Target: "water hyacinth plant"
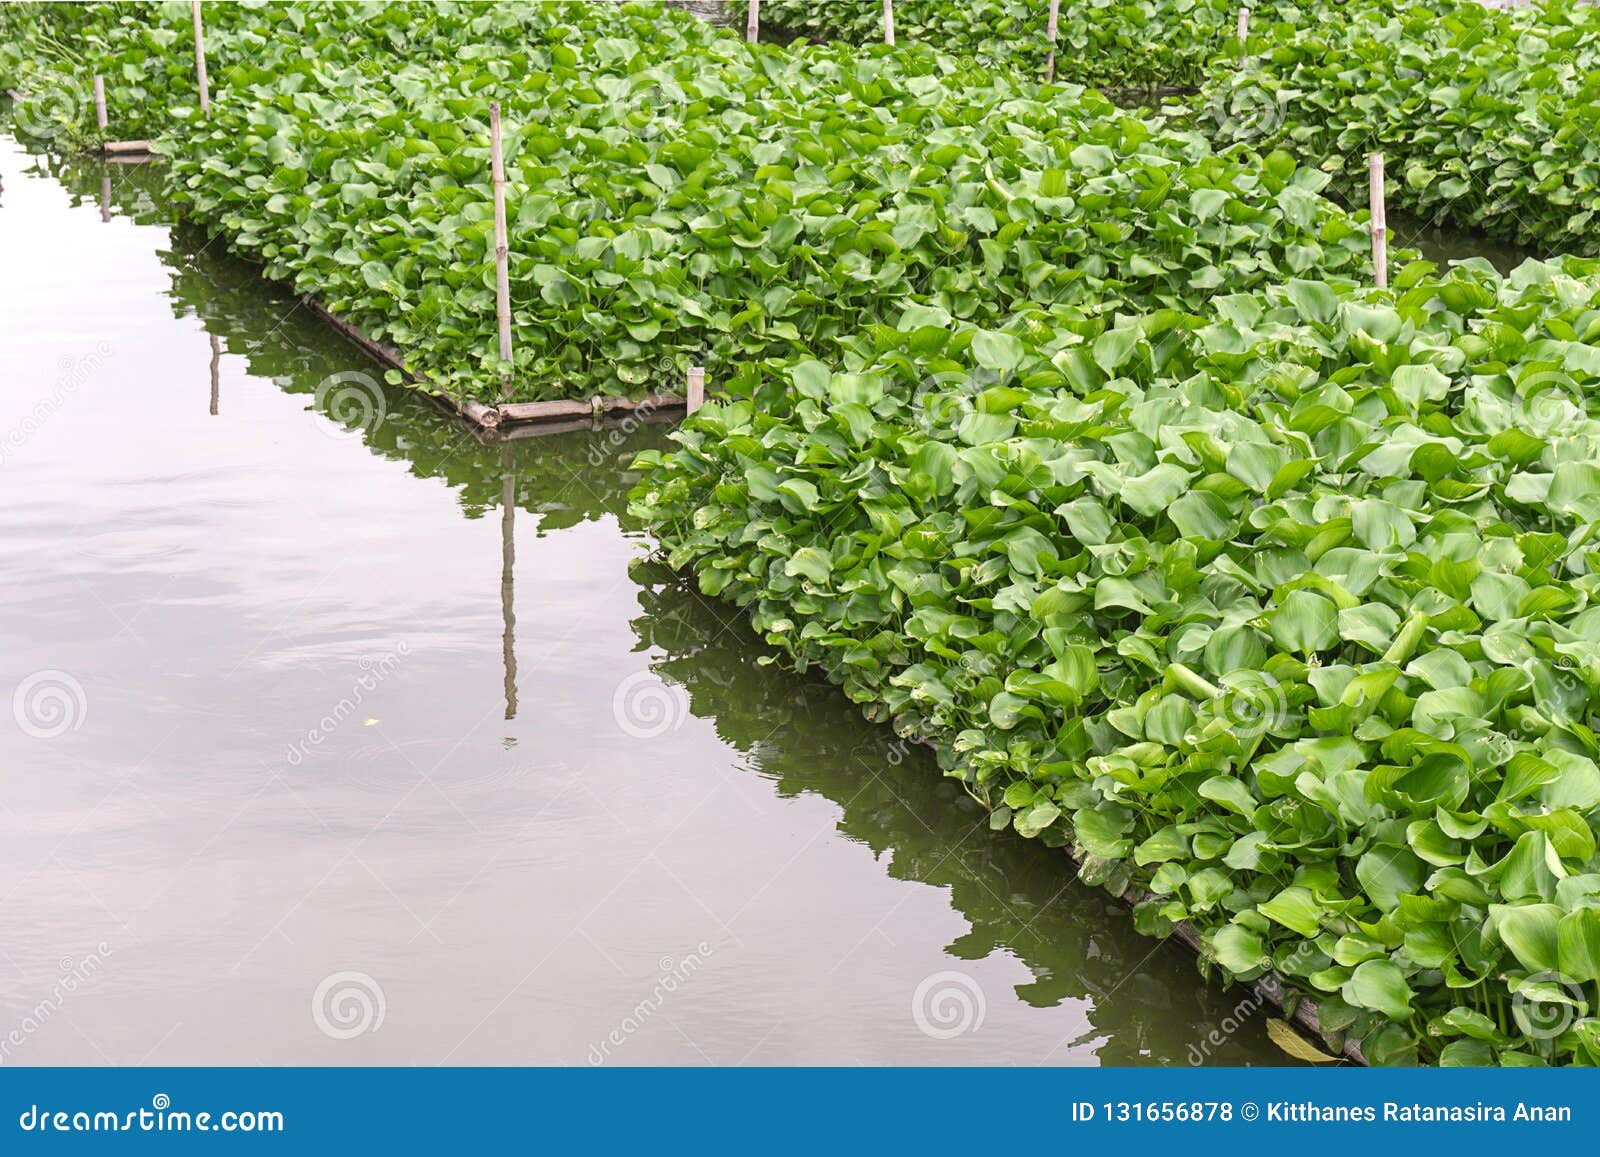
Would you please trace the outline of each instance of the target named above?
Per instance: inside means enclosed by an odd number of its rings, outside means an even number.
[[[739,401],[710,406],[678,435],[681,450],[647,457],[633,508],[705,592],[738,602],[782,655],[825,671],[871,714],[938,745],[944,769],[992,810],[994,826],[1076,849],[1088,880],[1145,892],[1136,919],[1151,934],[1189,921],[1224,974],[1249,979],[1271,969],[1319,1000],[1324,1030],[1357,1036],[1375,1063],[1526,1064],[1600,1060],[1600,861],[1596,857],[1600,746],[1589,723],[1600,681],[1600,612],[1590,603],[1600,498],[1600,429],[1588,401],[1600,369],[1600,266],[1571,259],[1500,276],[1476,262],[1436,279],[1419,263],[1402,272],[1395,297],[1307,281],[1217,299],[1212,315],[1153,314],[1033,336],[927,325],[915,309],[867,358],[796,366],[789,414]]]
[[[513,395],[520,400],[676,389],[688,364],[706,364],[714,382],[767,363],[784,364],[919,302],[994,329],[1023,311],[1113,312],[1123,308],[1192,308],[1212,294],[1302,275],[1360,277],[1367,261],[1362,221],[1318,194],[1328,178],[1287,155],[1219,157],[1202,134],[1122,111],[1097,94],[975,69],[925,48],[755,47],[680,13],[636,5],[256,7],[226,9],[208,37],[216,92],[204,119],[170,69],[145,69],[152,39],[188,17],[182,4],[122,7],[81,47],[98,69],[172,96],[172,115],[158,131],[174,197],[233,249],[402,351],[435,390],[492,399],[499,395],[486,106],[498,95],[505,110],[514,348]],[[112,107],[123,108],[126,80],[111,85]]]

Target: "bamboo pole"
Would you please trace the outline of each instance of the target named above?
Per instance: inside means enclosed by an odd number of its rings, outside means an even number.
[[[100,210],[102,222],[107,224],[111,219],[111,199],[112,185],[110,175],[104,175],[101,180],[100,199]]]
[[[124,155],[147,154],[151,152],[151,142],[147,140],[137,140],[135,141],[109,141],[104,143],[103,151],[108,154],[120,154]]]
[[[108,129],[108,119],[103,76],[97,74],[93,78],[93,90],[96,113],[97,125],[102,134]]]
[[[1056,45],[1058,34],[1060,0],[1050,0],[1048,11],[1047,28],[1047,37],[1050,45],[1048,53],[1045,78],[1046,83],[1053,83],[1055,74],[1056,52]]]
[[[705,372],[703,367],[696,366],[690,368],[687,373],[686,394],[686,413],[692,414],[705,403]]]
[[[759,8],[760,0],[749,0],[747,17],[746,38],[748,43],[757,43],[759,39]]]
[[[895,46],[895,37],[893,7],[893,0],[883,0],[884,26],[884,33],[885,43],[890,46]]]
[[[1250,13],[1248,7],[1241,7],[1238,12],[1237,23],[1237,38],[1242,44],[1248,40]]]
[[[1388,288],[1386,238],[1386,219],[1384,181],[1384,158],[1382,152],[1375,152],[1369,155],[1369,193],[1372,260],[1375,282],[1378,288]]]
[[[192,0],[192,12],[197,84],[199,96],[199,106],[203,115],[209,115],[210,99],[204,46],[200,0]]]
[[[496,278],[496,303],[499,337],[499,359],[508,364],[513,358],[508,259],[508,233],[505,202],[505,185],[501,133],[500,108],[498,102],[490,102],[491,159],[494,205]],[[509,372],[502,380],[502,400],[508,400],[512,388]]]

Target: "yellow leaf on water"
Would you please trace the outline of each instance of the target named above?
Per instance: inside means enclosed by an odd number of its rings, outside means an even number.
[[[380,719],[374,718],[367,718],[364,725],[369,727],[378,723]]]
[[[1266,1021],[1266,1026],[1269,1038],[1284,1052],[1295,1059],[1312,1063],[1326,1063],[1335,1062],[1340,1058],[1325,1053],[1306,1040],[1287,1022],[1281,1019],[1273,1018]]]

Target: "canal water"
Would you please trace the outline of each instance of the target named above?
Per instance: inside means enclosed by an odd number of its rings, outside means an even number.
[[[380,385],[374,366],[287,296],[192,232],[172,226],[156,169],[39,157],[0,136],[0,922],[0,1063],[9,1064],[1007,1064],[1279,1063],[1245,994],[1206,983],[1182,948],[1138,937],[1120,905],[1076,882],[1058,853],[987,829],[986,817],[927,758],[861,718],[834,688],[757,663],[761,648],[731,608],[700,598],[658,565],[624,512],[633,453],[665,444],[664,427],[574,432],[486,445],[424,398]]]

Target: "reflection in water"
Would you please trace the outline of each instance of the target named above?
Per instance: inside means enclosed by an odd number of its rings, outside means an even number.
[[[517,716],[517,681],[515,647],[514,579],[515,557],[514,531],[516,502],[516,477],[514,473],[506,473],[503,486],[501,530],[502,543],[501,606],[503,625],[502,649],[504,673],[505,717],[509,721]]]
[[[220,348],[216,334],[210,334],[209,339],[211,354],[209,366],[210,378],[210,391],[209,414],[213,416],[219,415],[219,388]]]
[[[706,722],[734,754],[739,779],[764,778],[783,801],[813,796],[829,802],[839,836],[872,852],[868,874],[934,887],[969,926],[943,949],[961,961],[1019,961],[1029,975],[1014,991],[1030,1024],[1046,1023],[1035,1009],[1080,1010],[1085,1028],[1035,1051],[1031,1038],[1017,1044],[1014,1059],[1184,1064],[1244,997],[1206,984],[1183,949],[1137,936],[1127,911],[1103,893],[1077,883],[1065,858],[1035,842],[989,832],[987,818],[954,782],[941,777],[932,757],[866,720],[832,685],[755,661],[765,650],[734,608],[703,598],[661,565],[641,559],[614,593],[593,592],[596,604],[636,598],[641,612],[619,629],[659,679],[684,690],[690,716]],[[500,651],[505,719],[519,716],[515,588],[517,507],[532,517],[538,539],[602,520],[626,528],[626,494],[637,478],[628,465],[640,450],[665,445],[668,427],[645,423],[518,438],[490,446],[414,391],[379,387],[378,405],[360,416],[359,438],[345,443],[449,486],[465,519],[501,512]],[[177,316],[199,318],[211,341],[212,413],[218,413],[218,365],[224,348],[254,377],[269,379],[334,422],[333,406],[316,392],[332,367],[366,366],[358,354],[304,311],[291,294],[263,284],[256,271],[196,231],[176,226],[160,259],[170,275],[170,299]],[[120,173],[112,192],[119,213],[156,225],[168,219],[157,194],[159,175],[149,167]],[[1277,1062],[1257,1016],[1203,1052],[1207,1063]],[[559,644],[537,595],[552,590],[524,561],[524,647]],[[576,690],[551,685],[545,649],[538,664],[523,663],[530,704],[596,702],[591,684]],[[625,760],[585,770],[586,783],[624,808],[641,803],[626,797],[636,769]],[[755,963],[789,988],[817,987],[851,995],[845,975],[792,973],[782,960]],[[52,170],[82,198],[105,190],[99,165],[85,164]],[[591,839],[592,851],[572,869],[600,873],[623,852]],[[834,921],[834,906],[772,915],[812,930]],[[730,1064],[765,1039],[770,1026],[758,1021],[725,1057]],[[717,863],[724,850],[718,845],[664,850]],[[930,933],[918,925],[902,947],[905,958],[916,959]],[[488,575],[464,596],[488,609]],[[515,858],[563,858],[532,841]],[[595,987],[557,996],[577,1006],[604,990]],[[630,922],[659,916],[656,907],[630,907]],[[550,914],[532,903],[519,917],[535,922]],[[898,1026],[907,1018],[898,1002],[887,1023]],[[876,1005],[863,1017],[876,1028],[883,1011]],[[492,611],[473,629],[487,637]],[[1008,1022],[991,994],[995,1024]],[[251,400],[241,390],[230,417]],[[753,981],[731,991],[736,1005]],[[549,806],[569,806],[554,792]]]
[[[1082,1001],[1093,1029],[1061,1046],[1091,1049],[1106,1064],[1191,1064],[1194,1044],[1227,1019],[1246,994],[1205,984],[1184,948],[1138,936],[1125,909],[1105,893],[1078,883],[1065,856],[1038,843],[989,831],[987,814],[952,781],[941,776],[931,752],[898,739],[888,728],[867,723],[831,684],[751,659],[766,650],[752,630],[652,560],[632,568],[643,613],[632,621],[642,648],[664,656],[652,665],[658,676],[687,690],[692,714],[713,722],[721,739],[745,753],[785,797],[819,793],[842,808],[838,831],[869,846],[892,877],[944,888],[972,928],[945,949],[959,960],[975,961],[997,953],[1014,956],[1029,968],[1033,980],[1015,988],[1017,997],[1038,1009]],[[1205,1052],[1208,1064],[1248,1064],[1271,1055],[1258,1017],[1234,1038]]]

